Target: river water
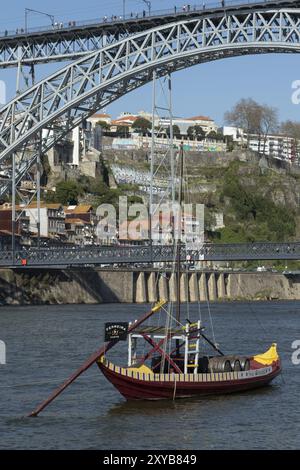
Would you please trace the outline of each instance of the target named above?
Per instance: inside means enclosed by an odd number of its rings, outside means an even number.
[[[272,385],[260,390],[233,395],[188,400],[127,403],[103,376],[95,365],[88,370],[37,418],[27,418],[26,414],[47,397],[56,386],[67,377],[103,342],[103,323],[114,319],[122,321],[133,320],[146,311],[147,306],[116,304],[104,305],[0,307],[0,339],[7,344],[7,364],[0,367],[0,449],[158,449],[177,450],[202,449],[293,449],[300,448],[300,365],[293,365],[291,358],[293,351],[291,345],[294,340],[300,340],[300,302],[254,303],[221,303],[210,305],[216,338],[221,348],[227,353],[238,353],[251,354],[265,351],[273,341],[277,341],[283,361],[284,372]],[[202,305],[203,321],[209,323],[208,310]],[[195,304],[192,308],[192,317],[197,317],[198,308]]]

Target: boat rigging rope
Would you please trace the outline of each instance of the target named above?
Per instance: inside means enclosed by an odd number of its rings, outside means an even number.
[[[183,179],[183,188],[184,200],[187,202],[188,206],[191,202],[191,197],[189,189],[189,183],[188,179],[189,175],[187,169],[186,161],[185,157],[183,161],[184,169],[184,173],[185,177]],[[184,219],[184,226],[185,234],[186,236],[187,218],[187,217],[191,216],[191,225],[189,229],[190,230],[192,230],[193,212],[190,214],[183,213]],[[186,317],[189,321],[190,317],[189,292],[189,286],[187,286],[187,293],[186,300],[187,310]],[[187,277],[187,281],[188,283],[189,265],[190,260],[187,260],[187,254],[185,257],[186,261],[185,266],[185,272]],[[187,245],[187,241],[186,239],[186,243]]]
[[[171,304],[169,303],[166,317],[165,330],[165,339],[161,348],[164,354],[162,354],[162,359],[160,367],[160,373],[162,373],[164,372],[165,364],[165,355],[167,348],[167,344],[171,342],[167,340],[169,334],[170,328],[171,326],[172,328],[172,323],[171,318],[172,320],[171,311]]]
[[[249,309],[256,322],[259,326],[262,331],[263,331],[265,341],[266,340],[268,340],[268,335],[267,331],[265,327],[258,316],[255,312],[256,311],[252,308],[251,301],[247,303],[249,303]],[[246,300],[246,298],[245,292],[243,289],[240,282],[240,277],[238,274],[238,285],[242,293]]]
[[[215,346],[217,345],[215,335],[214,333],[214,329],[212,317],[210,306],[209,300],[207,296],[207,305],[209,318],[211,329],[213,342]]]

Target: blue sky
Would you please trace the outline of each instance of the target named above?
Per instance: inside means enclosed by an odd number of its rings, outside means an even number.
[[[300,121],[300,105],[294,105],[291,100],[292,88],[292,82],[300,79],[300,56],[287,54],[269,54],[271,55],[252,56],[228,59],[196,66],[190,69],[178,72],[173,75],[173,99],[174,115],[188,117],[196,115],[208,115],[215,119],[220,126],[223,122],[224,112],[231,108],[239,99],[251,97],[261,103],[265,103],[279,108],[279,115],[281,120],[291,119]],[[123,0],[54,0],[41,2],[37,0],[12,0],[6,3],[0,18],[0,30],[9,29],[13,30],[24,26],[24,13],[25,7],[44,11],[55,16],[57,21],[81,20],[98,18],[111,14],[122,14]],[[111,105],[106,111],[115,116],[124,111],[137,112],[142,109],[151,110],[151,89],[149,85],[125,96]],[[15,69],[0,70],[0,78],[6,82],[8,99],[13,96],[15,88],[16,73]],[[157,10],[173,8],[175,4],[179,7],[185,3],[184,1],[166,0],[152,0],[152,9]],[[147,7],[141,0],[126,0],[126,13],[141,11]],[[33,27],[47,24],[47,18],[36,14],[31,14],[29,18],[29,26]],[[36,76],[41,77],[53,70],[62,67],[62,64],[39,66]],[[206,4],[217,2],[214,0],[206,0]],[[195,3],[201,4],[203,0],[199,0]]]

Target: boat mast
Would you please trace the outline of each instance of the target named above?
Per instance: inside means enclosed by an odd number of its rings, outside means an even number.
[[[177,247],[177,304],[176,319],[179,323],[181,315],[181,304],[180,285],[181,263],[181,245],[182,223],[182,210],[181,206],[183,201],[183,144],[182,141],[180,145],[179,160],[179,195],[178,199],[179,205],[179,223]]]
[[[153,260],[153,249],[152,228],[153,206],[153,189],[154,169],[155,147],[155,122],[156,100],[156,70],[153,71],[153,76],[152,81],[153,79],[152,102],[152,122],[151,145],[151,154],[150,171],[151,175],[150,180],[150,188],[149,211],[149,234],[150,241],[149,239],[151,254],[151,263]]]

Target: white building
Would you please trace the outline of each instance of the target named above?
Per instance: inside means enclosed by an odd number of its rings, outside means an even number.
[[[243,129],[235,127],[229,126],[223,126],[221,129],[222,132],[225,137],[227,136],[232,137],[233,141],[238,143],[239,145],[243,145],[246,141]]]
[[[181,134],[186,135],[189,127],[200,126],[207,135],[212,131],[217,132],[218,128],[217,124],[211,118],[204,116],[196,116],[189,118],[173,117],[172,119],[173,125],[177,125],[179,127]],[[119,126],[124,126],[128,127],[128,131],[131,132],[133,124],[139,116],[151,122],[152,120],[152,114],[141,110],[138,114],[125,113],[121,113],[121,115],[111,122],[112,126],[111,130],[114,131]],[[159,127],[167,129],[170,125],[170,117],[161,117],[155,114],[154,119],[154,123],[155,127]]]
[[[278,159],[286,161],[292,162],[299,159],[300,155],[300,148],[298,143],[293,138],[282,135],[275,135],[260,136],[256,134],[249,134],[249,148],[254,151],[258,153]]]
[[[106,122],[104,123],[110,124],[111,122],[111,117],[109,114],[105,113],[96,113],[86,120],[92,124],[92,128],[94,128],[99,121]]]
[[[249,139],[248,148],[255,152],[278,159],[291,162],[300,160],[300,145],[293,138],[280,134],[271,134],[266,136],[255,134],[248,134],[241,129],[236,127],[224,126],[222,130],[224,136],[231,136],[236,143],[241,146],[246,145]]]
[[[65,231],[65,216],[63,208],[61,204],[47,204],[41,203],[40,208],[40,235],[43,237],[49,237],[58,238],[64,235]],[[38,229],[37,225],[38,219],[38,209],[37,204],[38,203],[34,202],[25,208],[26,217],[27,215],[29,218],[29,226],[30,232],[34,233],[38,233]]]
[[[173,125],[177,125],[179,127],[181,134],[186,135],[189,127],[200,126],[207,135],[212,131],[217,132],[218,128],[217,124],[211,118],[204,116],[196,116],[189,118],[173,117],[172,121]],[[160,118],[160,125],[167,128],[170,122],[169,118]]]

